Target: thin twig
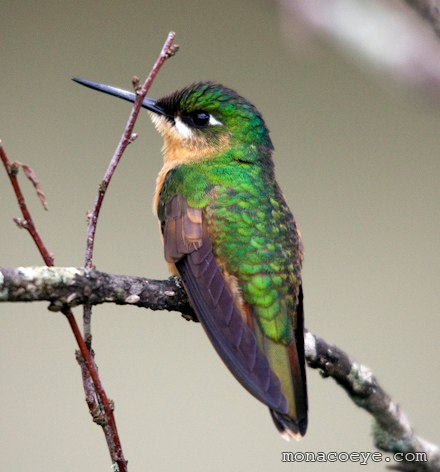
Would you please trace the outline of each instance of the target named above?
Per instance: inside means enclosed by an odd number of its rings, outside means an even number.
[[[122,136],[101,182],[95,201],[94,208],[90,215],[88,224],[87,239],[85,258],[85,268],[91,268],[93,264],[93,253],[96,230],[98,218],[105,194],[114,173],[125,150],[133,140],[133,130],[144,99],[160,69],[167,59],[176,53],[177,49],[173,44],[175,33],[170,32],[157,59],[144,83],[141,88],[136,91],[137,95]]]
[[[54,264],[54,258],[52,253],[47,248],[42,240],[29,211],[27,205],[17,178],[19,167],[23,167],[23,164],[19,165],[10,161],[0,140],[0,156],[13,188],[21,211],[24,219],[14,219],[18,226],[27,230],[35,243],[46,265],[51,266]],[[27,165],[26,167],[29,171],[27,175],[29,179],[29,173],[32,173],[36,182],[38,182],[33,171]],[[37,193],[41,202],[41,196],[39,193],[37,188],[34,182],[34,186],[37,190]]]
[[[45,210],[48,210],[48,207],[46,199],[40,183],[33,169],[29,166],[25,164],[18,161],[14,161],[11,165],[13,169],[16,167],[22,169],[25,175],[32,184],[36,192],[40,202]]]
[[[139,78],[133,78],[133,84],[136,88],[137,97],[134,103],[126,125],[124,131],[99,187],[92,212],[89,214],[84,267],[90,269],[93,265],[93,253],[97,224],[104,197],[113,175],[128,145],[132,143],[137,135],[132,133],[144,99],[153,82],[165,61],[177,52],[178,46],[173,44],[175,33],[170,31],[161,51],[143,85],[139,88],[138,84]],[[91,311],[90,307],[85,306],[83,312],[83,324],[84,336],[90,350],[92,340],[91,327]]]
[[[108,398],[102,385],[97,369],[97,367],[79,329],[75,319],[69,307],[65,307],[62,311],[66,316],[76,340],[81,354],[80,358],[77,352],[77,359],[80,359],[79,364],[83,361],[87,369],[82,368],[82,371],[87,402],[90,408],[89,402],[92,395],[90,391],[91,385],[89,379],[89,375],[93,382],[94,392],[101,403],[104,414],[99,423],[103,428],[107,442],[111,458],[113,464],[117,464],[119,472],[127,472],[127,461],[125,460],[113,412],[113,403]],[[93,407],[90,411],[95,422],[96,422],[96,413],[95,402],[92,402]]]

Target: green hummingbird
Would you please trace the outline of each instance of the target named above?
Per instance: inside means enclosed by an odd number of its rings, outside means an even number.
[[[150,113],[153,122],[164,139],[163,152],[164,164],[157,177],[154,204],[163,237],[165,258],[173,273],[180,276],[195,312],[214,347],[235,378],[254,396],[268,406],[275,425],[284,438],[302,438],[307,428],[307,398],[304,344],[303,300],[301,276],[303,248],[298,227],[275,178],[272,155],[273,147],[268,129],[260,113],[251,103],[231,89],[214,82],[197,82],[160,99],[145,98],[143,105]],[[136,94],[110,86],[75,78],[78,83],[133,102]]]

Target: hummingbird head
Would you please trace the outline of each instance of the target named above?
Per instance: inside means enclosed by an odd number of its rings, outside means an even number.
[[[220,154],[245,162],[256,162],[262,159],[269,159],[273,148],[268,129],[261,115],[253,105],[234,91],[220,84],[212,82],[197,82],[157,100],[146,98],[141,106],[149,110],[153,123],[164,138],[164,161],[175,164],[203,159]],[[136,94],[110,86],[76,78],[72,79],[88,87],[134,102]]]
[[[269,153],[273,149],[268,130],[261,115],[253,105],[234,91],[217,83],[209,82],[197,82],[160,99],[155,102],[156,107],[163,113],[151,110],[152,119],[158,130],[164,136],[164,153],[165,159],[172,158],[174,154],[184,154],[195,159],[230,150],[231,157],[240,160],[252,162]]]

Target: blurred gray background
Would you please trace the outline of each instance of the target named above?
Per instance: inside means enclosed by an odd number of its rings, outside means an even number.
[[[272,131],[278,179],[301,227],[306,251],[304,274],[306,325],[310,330],[336,344],[373,369],[385,389],[403,406],[417,432],[428,440],[440,443],[438,393],[440,386],[439,336],[440,228],[440,110],[427,101],[383,85],[325,45],[302,46],[283,35],[275,5],[263,0],[183,1],[2,1],[0,7],[0,136],[11,160],[23,161],[35,169],[48,198],[49,212],[43,212],[25,178],[21,180],[38,228],[60,266],[83,265],[87,209],[92,207],[97,187],[122,132],[130,109],[128,104],[80,87],[69,80],[73,75],[129,88],[132,75],[146,76],[169,31],[174,29],[181,51],[165,65],[149,94],[156,98],[195,80],[214,79],[239,91],[259,108]],[[116,404],[116,417],[130,471],[187,471],[279,471],[295,466],[281,463],[281,451],[372,451],[371,418],[356,407],[331,379],[323,380],[317,372],[309,369],[310,419],[308,435],[299,443],[285,443],[275,431],[267,411],[235,381],[214,352],[200,326],[183,321],[178,314],[107,305],[94,310],[93,329],[97,360],[106,391]],[[64,317],[48,312],[45,304],[0,305],[0,468],[10,471],[111,470],[102,430],[92,423],[83,398],[80,372],[74,358],[75,343]],[[128,149],[107,194],[98,227],[95,260],[98,270],[164,279],[167,275],[157,224],[151,210],[155,177],[161,166],[161,140],[144,112],[137,123],[138,140]],[[20,214],[6,175],[0,171],[0,266],[43,265],[26,231],[17,229],[11,219]],[[302,464],[304,470],[353,470],[354,464]],[[370,470],[385,470],[384,464],[369,464]]]

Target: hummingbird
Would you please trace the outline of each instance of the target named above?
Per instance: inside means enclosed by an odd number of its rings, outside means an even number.
[[[159,99],[145,98],[142,106],[148,110],[155,126],[163,138],[163,166],[157,178],[154,199],[154,210],[159,220],[164,246],[164,255],[172,273],[180,277],[196,315],[216,351],[234,376],[250,393],[268,407],[276,427],[285,439],[300,439],[306,432],[308,407],[305,369],[303,297],[301,273],[304,252],[299,229],[275,178],[272,141],[266,124],[257,108],[233,90],[218,83],[206,81],[197,82]],[[74,77],[75,82],[134,103],[137,94],[115,87]]]

